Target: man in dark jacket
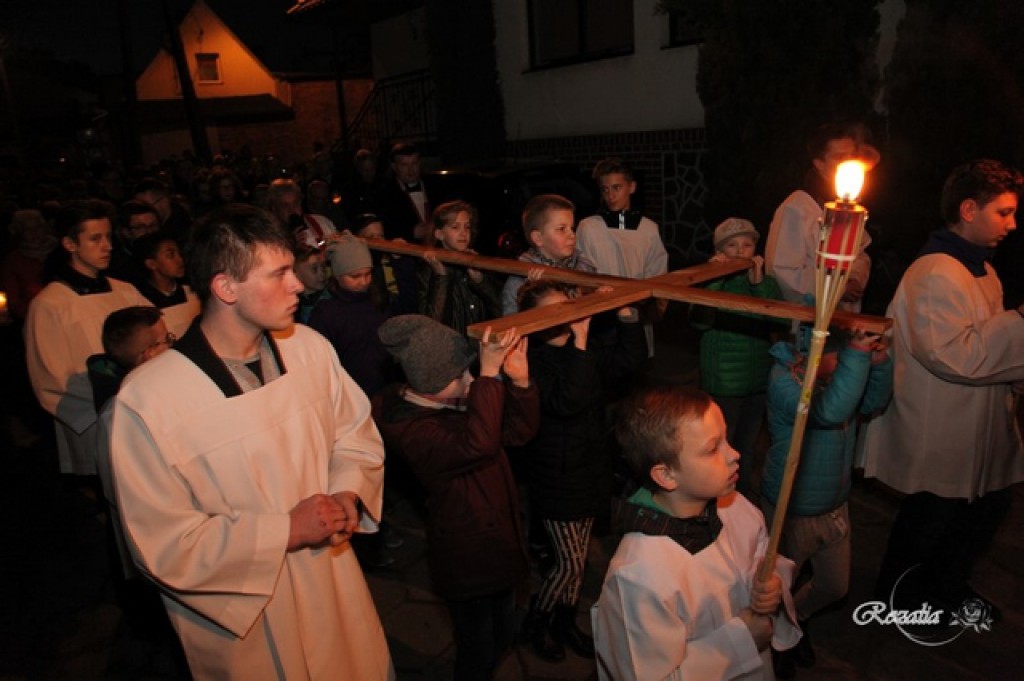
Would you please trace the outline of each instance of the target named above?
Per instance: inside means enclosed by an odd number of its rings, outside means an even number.
[[[393,176],[384,182],[376,201],[377,212],[382,218],[387,239],[402,238],[413,243],[422,243],[429,233],[428,224],[432,209],[430,197],[421,175],[420,156],[417,148],[410,144],[396,144],[391,151],[391,165]]]

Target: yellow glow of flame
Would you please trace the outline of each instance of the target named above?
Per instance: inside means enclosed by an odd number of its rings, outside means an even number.
[[[861,161],[849,160],[839,164],[836,171],[835,181],[836,193],[841,200],[852,202],[856,200],[862,189],[865,177],[865,166]]]

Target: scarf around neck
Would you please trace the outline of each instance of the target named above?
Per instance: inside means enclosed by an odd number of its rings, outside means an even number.
[[[641,488],[628,498],[617,498],[613,500],[612,519],[613,529],[620,533],[635,532],[650,536],[667,536],[692,554],[696,554],[714,543],[723,528],[723,524],[717,513],[717,499],[710,499],[700,515],[688,518],[678,518],[667,513],[658,507],[649,490]]]
[[[568,257],[560,260],[556,260],[548,257],[535,247],[531,247],[522,258],[526,261],[547,266],[592,273],[596,271],[596,268],[591,261],[578,250]]]

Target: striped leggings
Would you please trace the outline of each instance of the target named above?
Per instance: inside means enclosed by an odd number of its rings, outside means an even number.
[[[552,545],[556,559],[556,563],[545,577],[538,595],[536,607],[543,612],[550,612],[557,604],[574,605],[578,602],[582,586],[583,576],[590,535],[594,521],[593,517],[566,521],[542,519],[542,523]]]

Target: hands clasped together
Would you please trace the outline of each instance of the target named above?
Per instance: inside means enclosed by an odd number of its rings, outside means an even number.
[[[299,502],[290,512],[290,531],[287,550],[292,551],[311,546],[318,546],[326,542],[333,546],[339,545],[349,540],[357,527],[359,518],[359,498],[354,492],[343,491],[333,495],[315,494]]]

